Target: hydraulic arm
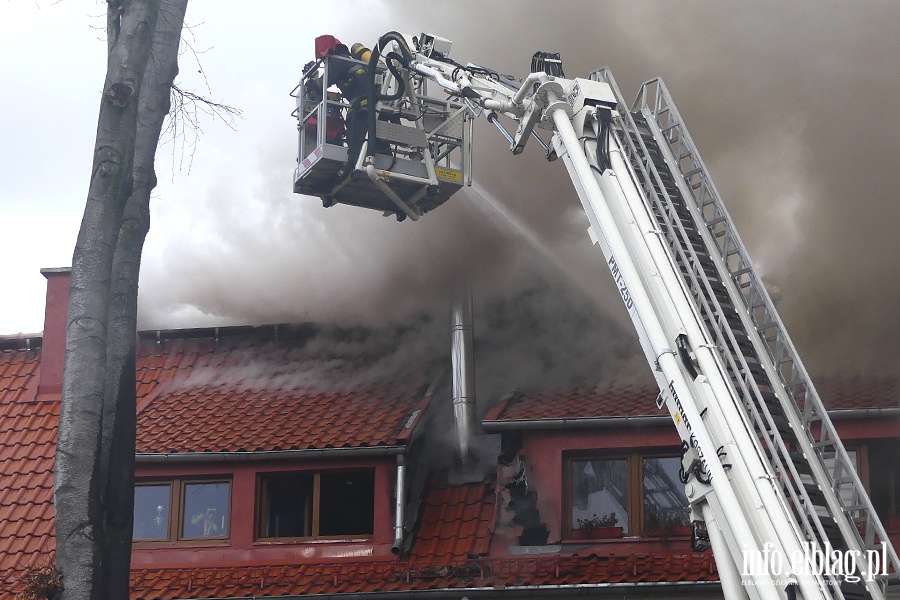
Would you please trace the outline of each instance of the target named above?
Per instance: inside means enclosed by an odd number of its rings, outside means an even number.
[[[324,203],[348,202],[415,219],[444,201],[471,177],[470,123],[482,115],[506,137],[514,154],[521,153],[530,139],[540,144],[548,159],[564,162],[588,218],[590,238],[600,247],[660,388],[658,407],[667,409],[682,439],[682,477],[694,525],[693,548],[712,547],[726,598],[884,598],[900,566],[900,562],[798,356],[662,81],[654,79],[643,86],[635,104],[628,108],[609,70],[600,69],[587,78],[565,79],[558,55],[539,53],[533,58],[532,73],[520,81],[477,65],[462,65],[449,58],[450,41],[427,34],[413,39],[393,32],[381,38],[365,61],[353,59],[369,80],[365,101],[345,98],[326,79],[343,57],[325,54],[307,68],[296,91],[301,139],[294,191],[322,196]],[[330,105],[347,130],[353,118],[365,123],[365,136],[326,129]],[[827,568],[827,555],[843,558],[841,569]],[[311,97],[315,77],[326,81]],[[446,99],[428,93],[430,85]],[[318,127],[309,127],[314,114]]]

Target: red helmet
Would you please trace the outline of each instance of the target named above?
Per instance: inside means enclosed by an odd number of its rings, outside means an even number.
[[[336,46],[341,45],[341,41],[331,35],[320,35],[315,40],[315,54],[317,58],[322,59],[328,56]]]

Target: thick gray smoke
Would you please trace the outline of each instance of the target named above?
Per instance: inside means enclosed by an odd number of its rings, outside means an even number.
[[[789,3],[568,1],[549,11],[546,2],[465,2],[444,3],[393,2],[382,11],[329,33],[371,44],[386,30],[426,31],[455,40],[452,56],[522,77],[535,50],[561,51],[568,76],[584,76],[594,68],[609,64],[627,98],[634,95],[641,81],[663,75],[759,270],[780,288],[782,317],[812,371],[888,369],[900,346],[900,270],[894,264],[900,254],[900,237],[894,233],[899,210],[893,196],[900,178],[894,136],[900,125],[900,111],[894,98],[900,87],[900,73],[892,62],[900,53],[900,41],[892,30],[900,17],[900,3]],[[289,182],[296,150],[288,143],[273,143],[261,154],[250,197],[225,184],[194,201],[205,216],[201,225],[160,252],[156,262],[145,262],[142,326],[313,321],[378,324],[427,313],[443,321],[450,293],[466,275],[472,279],[481,310],[502,306],[525,337],[530,313],[514,300],[538,288],[555,308],[540,316],[553,319],[545,350],[549,362],[564,345],[590,341],[566,307],[588,303],[600,314],[613,315],[597,328],[611,339],[585,358],[585,372],[602,362],[607,370],[633,354],[635,346],[604,265],[585,232],[587,224],[561,163],[546,163],[537,146],[514,158],[493,129],[483,126],[476,131],[475,178],[486,192],[461,194],[417,223],[397,223],[372,212],[345,207],[322,209],[316,200],[291,195]]]

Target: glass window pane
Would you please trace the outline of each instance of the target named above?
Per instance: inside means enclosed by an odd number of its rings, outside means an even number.
[[[346,472],[324,473],[320,475],[319,535],[326,536],[360,535],[373,533],[374,521],[374,470],[359,472]]]
[[[572,504],[571,522],[573,529],[590,529],[599,525],[609,526],[614,519],[614,526],[623,528],[624,532],[628,533],[628,478],[627,459],[571,460]]]
[[[230,491],[230,484],[225,481],[215,483],[189,483],[184,485],[184,510],[183,517],[182,538],[223,538],[228,536],[228,511]]]
[[[300,473],[267,475],[260,479],[264,495],[259,533],[262,538],[295,538],[311,536],[313,475]]]
[[[685,509],[688,503],[679,475],[681,460],[677,457],[664,457],[660,458],[643,458],[643,523],[644,531],[661,529],[669,530],[689,524],[689,516]]]
[[[167,483],[152,485],[135,485],[134,521],[133,540],[150,540],[169,539],[169,517],[171,490],[171,485]]]

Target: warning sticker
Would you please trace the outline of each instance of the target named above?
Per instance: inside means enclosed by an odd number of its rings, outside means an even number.
[[[435,166],[435,173],[437,178],[446,181],[458,183],[462,184],[462,175],[461,171],[449,168]]]

